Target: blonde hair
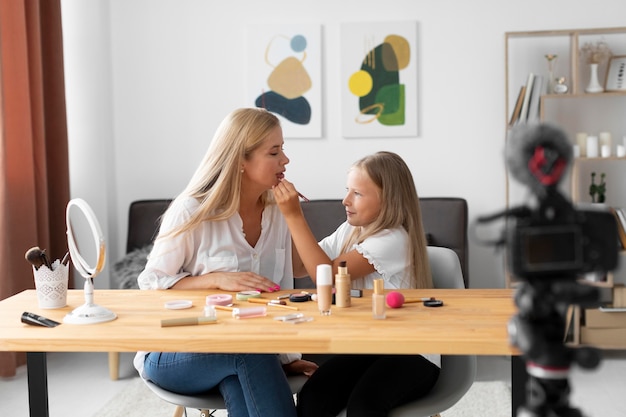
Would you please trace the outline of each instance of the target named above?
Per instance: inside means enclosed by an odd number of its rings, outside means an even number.
[[[225,117],[217,129],[202,161],[187,185],[177,199],[191,197],[199,200],[200,206],[187,221],[169,232],[165,236],[176,236],[194,228],[202,222],[225,220],[232,216],[239,208],[242,176],[241,168],[243,161],[248,159],[253,151],[257,149],[274,129],[280,125],[279,119],[273,114],[262,108],[241,108],[235,110]],[[267,190],[261,198],[265,205],[273,202],[271,191]]]
[[[354,244],[362,242],[369,237],[374,235],[382,230],[403,227],[409,235],[409,252],[411,276],[410,280],[412,288],[432,288],[433,286],[426,248],[427,244],[422,222],[419,200],[412,175],[408,167],[401,157],[395,153],[383,151],[364,157],[352,165],[351,169],[359,169],[366,173],[369,177],[380,190],[381,208],[379,215],[371,224],[363,227],[356,227],[343,245],[342,252],[348,252]]]

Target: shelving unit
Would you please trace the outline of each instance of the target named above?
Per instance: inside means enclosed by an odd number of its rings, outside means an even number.
[[[568,177],[560,185],[560,191],[576,204],[592,202],[588,191],[591,181],[591,172],[605,173],[607,190],[605,204],[609,206],[626,207],[626,157],[616,157],[617,144],[626,145],[626,91],[591,93],[584,92],[590,77],[589,66],[580,54],[580,47],[588,42],[593,43],[604,41],[608,44],[613,56],[626,55],[626,27],[609,28],[510,32],[505,34],[505,127],[508,134],[509,123],[521,86],[526,85],[529,73],[543,76],[546,81],[549,77],[547,54],[556,54],[557,58],[553,65],[552,78],[566,77],[569,92],[557,95],[544,87],[540,100],[539,120],[553,124],[562,129],[573,145],[576,143],[576,133],[583,132],[596,136],[601,132],[610,132],[612,136],[611,156],[607,158],[575,158],[570,168]],[[509,177],[508,171],[506,177],[506,207],[514,207],[526,203],[530,192]],[[584,314],[577,308],[573,317],[573,344],[587,343],[584,336],[590,334],[590,329],[584,329]],[[608,273],[606,281],[592,284],[610,288],[625,283],[614,279],[614,273]],[[626,345],[624,337],[609,341],[602,347],[624,349]],[[601,62],[598,71],[600,83],[604,87],[607,72],[608,60]],[[620,252],[620,264],[626,264],[626,250]],[[507,275],[507,284],[512,285],[511,277]],[[622,330],[626,333],[626,319]],[[599,339],[607,340],[606,334]]]

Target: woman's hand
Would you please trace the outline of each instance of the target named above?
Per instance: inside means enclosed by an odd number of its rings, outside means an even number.
[[[280,290],[280,286],[274,282],[262,276],[252,272],[227,272],[223,273],[215,273],[216,288],[227,291],[242,291],[255,290],[269,292]]]
[[[176,289],[217,289],[227,291],[246,291],[255,290],[263,292],[272,292],[280,290],[280,286],[267,278],[252,272],[214,272],[198,276],[189,276],[182,279],[171,288]]]
[[[318,365],[316,363],[300,359],[292,362],[288,364],[283,365],[283,369],[285,374],[289,375],[298,374],[303,374],[309,377],[318,369]]]
[[[301,213],[301,208],[299,198],[299,194],[294,185],[284,178],[283,180],[273,187],[272,189],[276,203],[284,216],[287,217]]]

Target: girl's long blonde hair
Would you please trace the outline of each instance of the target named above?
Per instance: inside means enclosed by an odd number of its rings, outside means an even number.
[[[177,198],[193,197],[200,202],[200,208],[195,211],[187,222],[172,230],[164,236],[176,236],[194,228],[203,221],[215,221],[224,220],[232,216],[239,209],[242,175],[241,168],[244,160],[248,159],[253,151],[258,148],[267,137],[280,123],[279,119],[273,114],[263,108],[240,108],[228,114],[218,127],[202,161],[184,190]],[[273,202],[272,192],[268,189],[261,198],[266,205]]]
[[[409,238],[409,251],[411,276],[410,280],[412,288],[432,288],[433,286],[426,246],[427,244],[422,222],[419,200],[412,175],[404,160],[397,154],[383,151],[365,157],[356,162],[350,169],[361,169],[380,188],[381,208],[379,215],[371,224],[364,227],[356,227],[343,245],[342,252],[350,251],[354,244],[359,243],[382,230],[402,227],[407,231]]]

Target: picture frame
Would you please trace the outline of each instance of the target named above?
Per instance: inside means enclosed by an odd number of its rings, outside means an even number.
[[[418,43],[418,22],[411,20],[406,21],[367,21],[345,22],[341,24],[341,68],[340,72],[341,84],[342,134],[344,138],[382,138],[417,137],[419,131],[418,120],[419,116],[418,83],[419,78]]]
[[[321,69],[322,55],[321,24],[279,23],[255,23],[247,25],[247,85],[245,99],[247,105],[266,108],[280,119],[284,137],[288,139],[297,138],[322,138],[322,80]]]
[[[605,83],[605,91],[626,91],[626,54],[621,56],[613,56],[609,61],[607,68],[607,73]]]

